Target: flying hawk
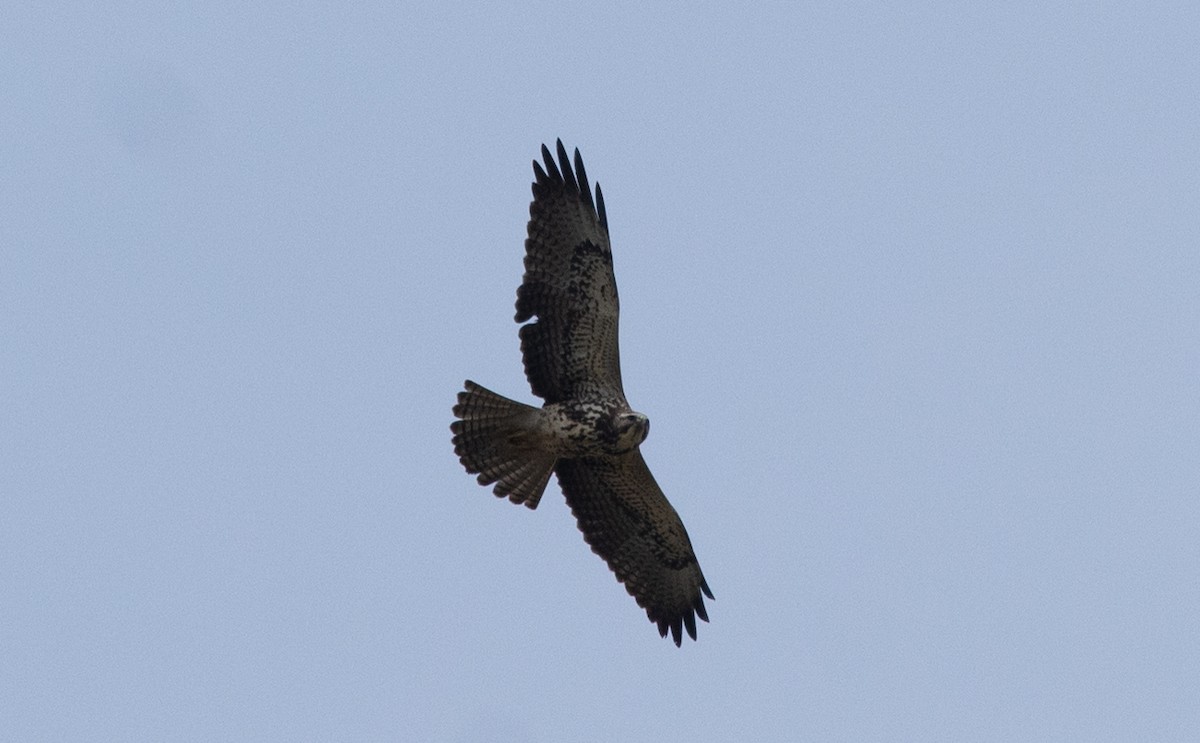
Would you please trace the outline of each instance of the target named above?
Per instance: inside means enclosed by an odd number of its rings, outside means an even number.
[[[632,410],[623,393],[618,350],[618,302],[604,201],[598,184],[593,198],[578,148],[574,154],[574,168],[560,139],[557,144],[558,165],[546,145],[541,150],[545,166],[535,161],[523,282],[517,291],[516,312],[525,371],[533,393],[545,401],[541,409],[510,400],[468,380],[453,409],[453,444],[462,464],[483,486],[495,483],[494,494],[536,509],[553,470],[587,543],[603,558],[665,638],[669,629],[678,647],[683,629],[695,640],[697,616],[708,622],[703,596],[714,598],[701,571],[683,523],[652,476],[638,448],[649,432],[648,417]]]

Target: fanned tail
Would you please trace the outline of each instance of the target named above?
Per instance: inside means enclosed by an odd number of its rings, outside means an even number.
[[[459,393],[453,412],[457,419],[451,425],[455,451],[467,472],[477,474],[480,485],[495,484],[494,494],[522,504],[532,509],[536,508],[547,484],[556,460],[554,455],[529,445],[533,431],[539,420],[540,410],[501,396],[467,379],[464,391]]]

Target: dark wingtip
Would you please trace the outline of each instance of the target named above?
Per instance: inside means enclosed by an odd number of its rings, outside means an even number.
[[[556,144],[560,171],[565,185],[571,188],[577,188],[578,186],[575,175],[572,169],[570,160],[561,139],[558,139]]]
[[[532,164],[535,175],[535,179],[532,187],[536,198],[540,186],[549,180],[549,179],[545,171],[537,160],[534,160]]]
[[[547,146],[543,143],[541,150],[543,158],[546,168],[546,172],[551,180],[556,181],[562,181],[563,178],[555,164],[554,159]],[[535,160],[535,170],[539,169]]]
[[[597,183],[595,188],[596,198],[596,207],[601,224],[607,232],[608,229],[605,204],[599,182]]]
[[[596,211],[596,206],[594,202],[583,161],[579,150],[577,147],[574,152],[574,166],[581,197],[592,211]]]
[[[703,597],[698,594],[689,608],[685,609],[675,616],[656,619],[652,617],[651,621],[657,625],[661,637],[667,637],[669,633],[676,646],[681,646],[684,631],[693,641],[697,640],[697,617],[705,622],[709,621]]]
[[[596,214],[604,231],[608,230],[606,209],[600,185],[596,183],[594,198],[579,149],[574,149],[574,165],[560,137],[556,142],[556,152],[552,153],[546,144],[542,144],[541,151],[543,162],[533,161],[535,177],[533,188],[535,200],[541,193],[546,184],[561,186],[579,194],[580,200]]]

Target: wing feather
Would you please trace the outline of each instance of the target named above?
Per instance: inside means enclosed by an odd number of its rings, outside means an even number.
[[[603,198],[598,185],[594,200],[579,151],[574,152],[574,168],[560,139],[557,143],[558,163],[544,144],[542,150],[544,166],[535,161],[523,281],[517,292],[516,321],[523,324],[520,334],[525,372],[534,394],[551,403],[579,397],[585,392],[599,392],[624,401],[619,359],[618,336],[619,304]]]
[[[708,621],[703,598],[713,596],[703,576],[683,523],[655,481],[639,450],[614,457],[558,460],[555,470],[567,501],[587,542],[606,562],[665,638],[669,629],[676,645],[680,644],[683,630],[696,639],[695,617]]]

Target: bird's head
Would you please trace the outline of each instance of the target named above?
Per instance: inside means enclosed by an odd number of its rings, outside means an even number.
[[[617,453],[623,453],[631,450],[636,447],[647,438],[650,425],[648,417],[643,414],[627,410],[614,414],[613,426],[616,436],[616,444],[615,449]]]

